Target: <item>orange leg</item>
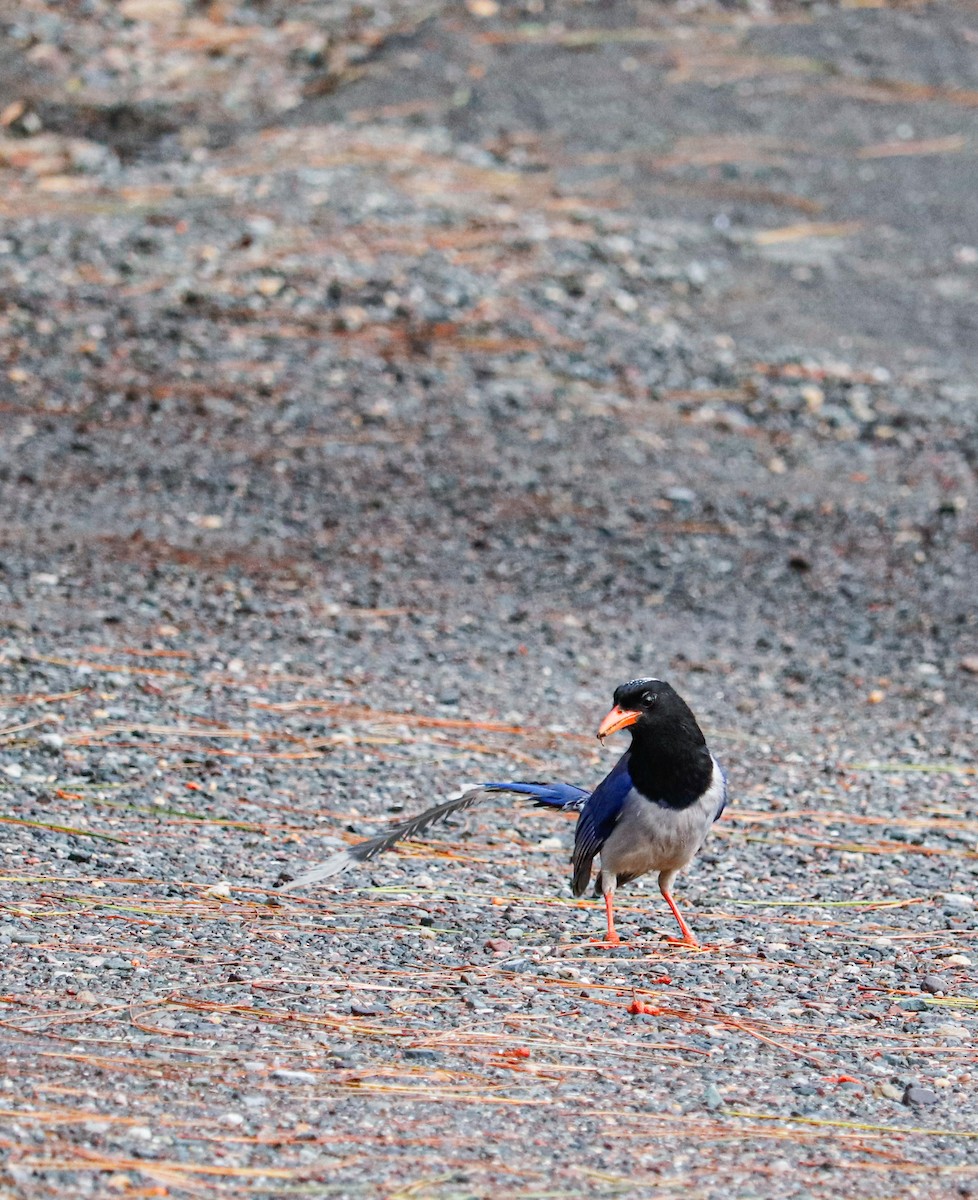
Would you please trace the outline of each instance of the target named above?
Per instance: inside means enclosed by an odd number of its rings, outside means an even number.
[[[692,946],[699,946],[698,941],[684,920],[671,894],[666,887],[660,887],[661,893],[669,906],[678,923],[683,936],[682,939],[667,938],[669,941]]]
[[[605,893],[604,897],[606,910],[607,924],[606,938],[602,941],[595,940],[595,944],[621,945],[621,940],[615,929],[613,911],[613,893]]]

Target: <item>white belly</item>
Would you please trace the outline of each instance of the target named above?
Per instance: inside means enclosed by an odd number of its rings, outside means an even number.
[[[719,767],[714,763],[714,773],[710,788],[700,799],[683,809],[674,809],[654,804],[634,790],[627,797],[620,817],[601,849],[601,870],[618,875],[638,876],[649,872],[676,871],[687,865],[701,847],[722,804],[725,793],[725,783]]]

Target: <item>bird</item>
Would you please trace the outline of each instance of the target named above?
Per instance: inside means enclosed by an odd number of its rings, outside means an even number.
[[[658,888],[680,927],[681,938],[667,937],[668,941],[693,947],[700,945],[673,899],[672,886],[678,872],[692,861],[727,804],[727,780],[688,705],[669,683],[653,677],[630,680],[615,689],[612,708],[597,727],[599,741],[627,729],[632,742],[606,776],[591,792],[571,784],[528,781],[490,782],[474,787],[388,829],[380,835],[337,852],[325,862],[294,879],[282,876],[282,890],[290,890],[316,883],[372,858],[404,839],[421,835],[432,825],[501,792],[527,797],[535,806],[578,813],[572,859],[571,884],[574,896],[581,897],[590,885],[595,857],[601,860],[595,876],[594,895],[604,897],[607,930],[601,945],[621,945],[614,921],[615,889],[653,871],[658,873]]]

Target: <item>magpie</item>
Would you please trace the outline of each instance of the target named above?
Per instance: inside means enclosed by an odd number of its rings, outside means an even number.
[[[572,859],[572,888],[575,896],[582,896],[590,884],[594,859],[601,856],[593,893],[604,897],[607,926],[604,944],[621,944],[614,923],[614,897],[617,887],[648,873],[657,871],[659,889],[677,922],[683,938],[667,940],[693,946],[699,945],[673,899],[671,888],[677,873],[692,861],[727,802],[727,782],[690,708],[668,682],[645,677],[627,682],[615,689],[612,708],[596,732],[600,741],[621,730],[629,729],[632,743],[605,778],[591,792],[567,783],[491,782],[469,790],[394,826],[376,837],[340,851],[319,866],[284,884],[284,890],[304,887],[340,873],[355,863],[366,862],[404,839],[420,835],[432,825],[501,791],[529,797],[536,806],[578,813]]]

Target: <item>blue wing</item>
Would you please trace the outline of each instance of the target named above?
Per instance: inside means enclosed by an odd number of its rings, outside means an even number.
[[[550,807],[571,811],[579,811],[591,794],[584,789],[565,783],[557,783],[547,784],[535,782],[492,782],[481,785],[488,791],[506,791],[532,796],[538,806]]]
[[[628,795],[634,786],[628,770],[630,751],[626,751],[612,770],[598,786],[582,806],[576,829],[573,862],[572,888],[576,896],[582,895],[590,882],[591,867],[593,859],[616,824]]]

